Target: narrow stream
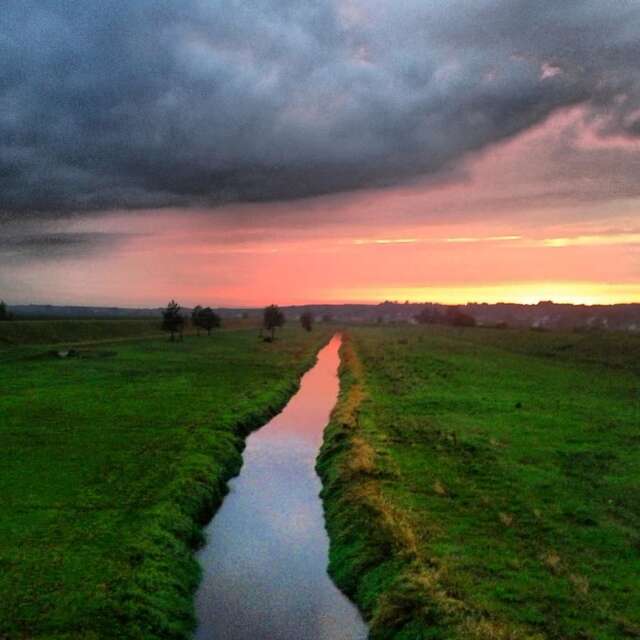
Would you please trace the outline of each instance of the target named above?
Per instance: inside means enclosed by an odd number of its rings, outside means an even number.
[[[357,610],[332,583],[326,572],[328,561],[328,542],[319,492],[322,486],[314,468],[323,433],[339,391],[338,370],[340,337],[336,335],[319,353],[316,365],[303,376],[299,390],[281,413],[258,431],[249,436],[243,456],[244,462],[240,475],[230,482],[230,492],[206,531],[208,543],[197,555],[203,569],[203,579],[196,597],[197,629],[195,640],[365,640],[367,630]]]

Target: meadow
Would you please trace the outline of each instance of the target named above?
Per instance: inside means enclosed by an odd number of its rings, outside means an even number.
[[[366,615],[373,640],[605,640],[640,637],[640,337],[607,333],[569,333],[428,326],[347,327],[342,350],[341,392],[318,462],[331,545],[330,574]],[[279,411],[333,329],[318,325],[311,334],[288,325],[273,344],[259,341],[256,328],[240,326],[173,343],[159,333],[157,320],[79,320],[0,323],[0,508],[0,638],[76,639],[119,638],[189,638],[193,625],[193,596],[200,574],[192,552],[202,541],[201,528],[223,499],[227,480],[239,470],[244,436]]]
[[[274,343],[266,344],[257,338],[257,329],[218,330],[210,337],[185,336],[184,342],[172,343],[158,335],[158,322],[118,321],[3,322],[0,345],[0,510],[0,638],[76,639],[109,638],[188,638],[193,627],[193,595],[200,573],[191,551],[201,542],[201,527],[222,500],[227,480],[240,468],[244,435],[280,410],[297,387],[301,373],[313,363],[316,352],[331,334],[320,326],[311,333],[287,326]],[[59,358],[55,352],[74,347],[73,357]]]
[[[91,341],[125,339],[130,338],[155,336],[159,337],[163,336],[158,319],[119,319],[115,320],[103,319],[39,319],[7,322],[0,322],[0,348],[17,345],[72,343]]]
[[[568,333],[420,326],[351,328],[343,345],[342,388],[318,463],[331,543],[330,572],[337,584],[357,602],[370,622],[371,639],[405,640],[450,639],[481,640],[610,640],[640,636],[640,337],[617,334]]]

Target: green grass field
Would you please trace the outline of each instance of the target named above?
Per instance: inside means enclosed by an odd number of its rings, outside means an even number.
[[[388,326],[350,329],[343,349],[342,392],[318,462],[330,535],[332,577],[364,610],[374,639],[417,640],[453,638],[476,640],[608,640],[640,636],[640,338],[620,335]],[[158,336],[155,321],[4,322],[0,327],[0,509],[0,639],[188,638],[193,624],[192,600],[199,573],[191,551],[200,542],[201,526],[220,503],[228,478],[239,469],[243,436],[283,406],[331,330],[319,327],[310,335],[290,326],[274,344],[261,343],[252,327],[218,331],[211,338],[188,336],[179,344]],[[75,343],[76,356],[59,359],[55,351]]]
[[[227,479],[239,469],[243,434],[262,423],[285,403],[329,332],[319,327],[309,335],[296,328],[287,328],[273,345],[259,341],[255,330],[220,330],[209,338],[189,336],[181,343],[170,343],[166,338],[122,339],[130,335],[156,332],[143,321],[79,322],[83,325],[4,323],[5,346],[0,345],[0,598],[0,638],[188,638],[192,625],[192,600],[199,572],[191,550],[200,540],[200,526],[220,502]],[[78,357],[60,359],[51,354],[51,347],[17,343],[62,342],[84,339],[96,341],[78,347]]]
[[[350,339],[343,348],[342,391],[318,465],[324,484],[324,497],[331,540],[331,573],[339,585],[357,601],[371,623],[371,638],[414,640],[430,638],[607,640],[640,637],[640,338],[633,336],[427,327],[349,329]]]
[[[73,343],[80,342],[123,339],[141,337],[162,336],[160,319],[125,319],[111,320],[95,319],[65,320],[56,319],[52,320],[23,320],[4,322],[0,322],[0,348],[16,345]]]

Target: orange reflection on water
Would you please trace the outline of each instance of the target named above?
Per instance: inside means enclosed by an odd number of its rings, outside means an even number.
[[[304,375],[301,381],[299,392],[292,398],[285,409],[268,424],[274,435],[285,437],[292,436],[305,439],[317,446],[322,440],[322,429],[318,428],[319,423],[327,424],[332,406],[327,403],[327,398],[336,398],[339,390],[339,380],[336,374],[339,363],[338,351],[341,343],[340,337],[336,334],[323,350],[322,355],[318,360],[315,366]]]

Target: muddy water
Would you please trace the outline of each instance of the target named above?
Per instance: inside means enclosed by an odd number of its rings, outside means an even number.
[[[249,436],[243,456],[244,462],[240,475],[230,483],[230,492],[206,531],[208,543],[197,555],[203,569],[203,579],[196,597],[198,627],[195,638],[199,640],[361,640],[367,637],[366,628],[357,610],[335,587],[326,573],[328,558],[328,543],[319,493],[321,486],[314,467],[324,428],[337,398],[339,383],[337,376],[339,337],[335,336],[319,353],[317,363],[302,379],[300,389],[281,413],[258,431]]]

